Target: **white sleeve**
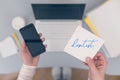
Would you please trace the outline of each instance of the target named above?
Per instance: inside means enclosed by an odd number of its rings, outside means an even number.
[[[17,80],[32,80],[32,79],[34,75],[36,70],[36,66],[32,66],[24,65],[23,63],[23,65],[18,76]]]

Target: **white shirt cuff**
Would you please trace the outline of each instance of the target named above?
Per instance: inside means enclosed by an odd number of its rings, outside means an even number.
[[[37,66],[30,66],[23,64],[22,68],[21,69],[17,80],[32,80],[33,77],[35,73],[36,67]]]

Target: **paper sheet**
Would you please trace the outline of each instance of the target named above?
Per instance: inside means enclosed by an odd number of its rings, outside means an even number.
[[[88,56],[89,57],[93,58],[99,49],[100,49],[104,42],[102,39],[96,36],[90,32],[86,30],[80,26],[78,26],[78,27],[74,33],[71,38],[68,42],[64,50],[64,51],[73,56],[85,62],[85,60]]]
[[[0,52],[2,57],[5,58],[15,54],[18,53],[18,49],[12,37],[7,37],[6,39],[0,42]]]

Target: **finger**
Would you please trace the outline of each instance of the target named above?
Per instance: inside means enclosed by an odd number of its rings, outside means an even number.
[[[102,53],[98,52],[95,56],[94,59],[97,60],[104,60],[105,58]]]
[[[97,56],[99,56],[99,59],[107,64],[107,62],[105,57],[100,51],[99,53],[98,51]]]
[[[42,33],[39,33],[39,37],[43,36],[42,35]]]
[[[21,49],[22,53],[26,52],[26,44],[24,43],[22,43],[22,45]]]
[[[97,68],[99,66],[104,66],[104,62],[102,61],[98,61],[96,64]]]
[[[92,71],[96,71],[97,70],[94,62],[89,56],[88,58],[87,56],[86,61],[90,70]]]
[[[45,40],[44,36],[42,39],[41,37],[42,42],[46,41]]]
[[[96,56],[95,55],[94,60],[97,60],[99,58]]]
[[[47,44],[44,44],[44,47],[47,48]]]
[[[97,52],[96,56],[101,57],[101,56],[104,57],[103,53],[99,52]]]
[[[107,61],[104,55],[100,52],[98,52],[96,56],[98,57],[97,61],[97,65],[95,66],[99,67],[97,66],[102,67],[106,68],[107,66]]]
[[[88,64],[84,62],[83,63],[83,64],[88,66]]]

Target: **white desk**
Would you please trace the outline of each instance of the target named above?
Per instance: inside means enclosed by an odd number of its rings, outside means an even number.
[[[13,33],[14,31],[11,26],[11,22],[14,17],[17,16],[21,16],[26,18],[27,19],[27,23],[33,22],[34,19],[32,9],[30,5],[32,3],[86,3],[87,5],[85,13],[96,7],[97,5],[101,4],[104,0],[73,0],[67,0],[63,2],[63,0],[28,0],[14,0],[10,1],[6,0],[4,0],[0,2],[1,3],[0,6],[1,13],[0,14],[0,40],[2,40]],[[73,66],[71,67],[87,68],[78,60],[69,55],[62,52],[55,52],[51,53],[48,53],[42,54],[39,62],[39,67],[48,67],[48,65],[51,66],[64,66],[68,67]],[[2,59],[0,56],[0,73],[7,73],[14,72],[20,70],[20,69],[22,65],[22,61],[20,55],[21,54],[18,54],[14,55],[5,59]],[[120,59],[120,57],[113,59],[109,59],[108,62],[108,68],[107,73],[116,74],[120,74],[120,68],[119,70],[120,64],[119,65]],[[87,27],[84,23],[84,27],[88,28]]]

